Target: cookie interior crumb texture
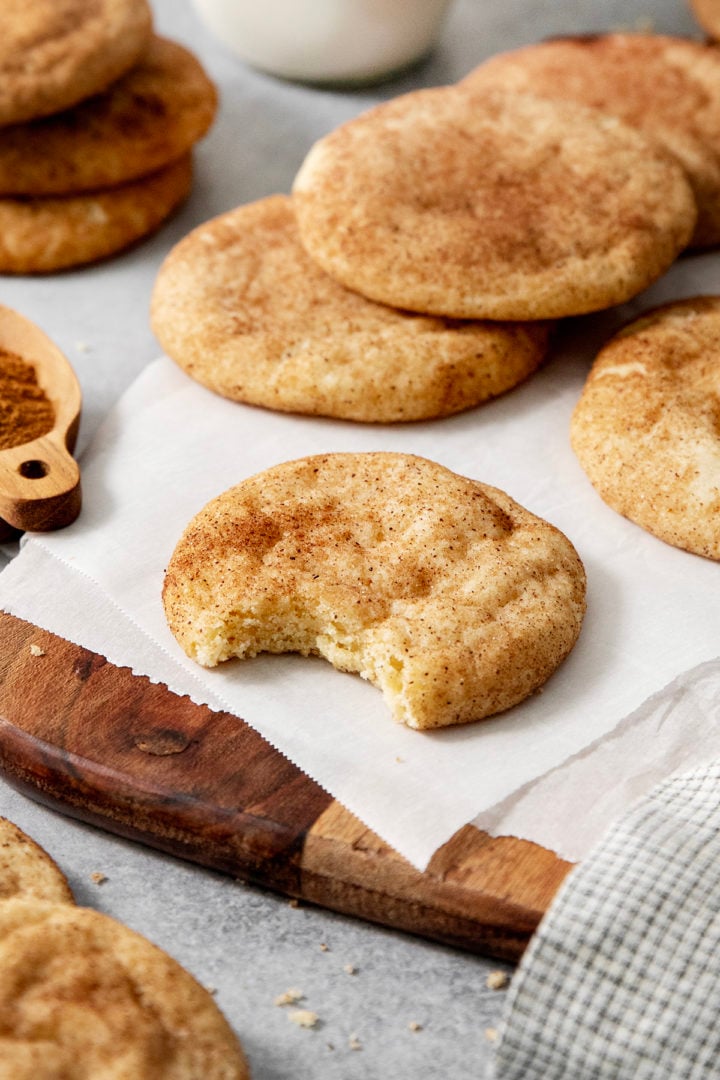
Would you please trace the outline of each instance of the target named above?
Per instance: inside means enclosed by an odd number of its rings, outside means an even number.
[[[302,991],[294,988],[291,988],[279,995],[274,1000],[274,1004],[279,1007],[295,1004],[303,999],[304,995]]]
[[[516,704],[543,683],[572,648],[579,633],[585,609],[585,576],[580,559],[566,536],[524,509],[503,492],[458,475],[428,459],[393,453],[321,455],[279,465],[248,479],[211,502],[190,523],[170,560],[162,594],[169,626],[188,656],[210,668],[230,658],[292,651],[323,656],[342,671],[357,672],[381,689],[395,719],[417,729],[475,721]]]
[[[501,970],[495,970],[487,974],[486,983],[487,989],[498,990],[506,988],[509,983],[509,976]]]
[[[302,1028],[313,1028],[317,1026],[319,1022],[319,1017],[315,1012],[305,1009],[292,1010],[288,1014],[288,1019],[293,1023]]]

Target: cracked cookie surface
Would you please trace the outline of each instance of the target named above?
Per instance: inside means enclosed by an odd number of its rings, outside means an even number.
[[[0,10],[0,125],[18,123],[59,112],[105,89],[134,65],[150,42],[152,31],[152,13],[146,0],[3,0]]]
[[[0,198],[0,272],[12,274],[48,273],[108,258],[150,234],[181,204],[190,192],[192,181],[192,162],[190,154],[149,176],[109,189],[72,196],[52,196],[33,198]]]
[[[206,133],[215,115],[217,100],[216,90],[197,59],[189,51],[177,43],[155,36],[138,64],[108,90],[64,112],[32,123],[0,128],[0,195],[71,195],[119,185],[150,174],[181,158]]]
[[[594,363],[571,421],[571,443],[584,471],[604,501],[616,511],[668,543],[711,559],[720,559],[720,297],[700,297],[668,304],[649,312],[627,326],[602,349]]]
[[[548,324],[495,323],[426,317],[375,303],[335,282],[307,255],[299,241],[292,200],[278,194],[238,208],[198,227],[173,249],[160,270],[153,293],[152,320],[155,333],[168,355],[193,378],[222,396],[278,410],[372,422],[408,421],[446,416],[477,405],[514,387],[537,369],[545,357],[550,329]]]
[[[456,317],[524,320],[563,317],[612,306],[634,296],[664,272],[691,238],[697,215],[695,200],[682,168],[638,130],[574,102],[560,102],[504,91],[475,90],[459,85],[412,92],[381,104],[334,130],[313,146],[296,176],[293,189],[301,239],[311,256],[335,279],[377,301],[422,312]]]
[[[263,652],[294,652],[321,655],[341,670],[356,672],[380,688],[395,719],[419,730],[473,721],[508,708],[540,687],[571,649],[579,633],[585,607],[585,575],[572,543],[556,528],[528,512],[500,490],[460,476],[431,461],[404,453],[334,453],[281,464],[246,480],[209,503],[189,524],[172,555],[164,581],[163,599],[169,626],[187,655],[206,666]]]
[[[173,959],[143,937],[112,919],[89,909],[34,900],[11,899],[0,905],[0,1080],[130,1080],[249,1080],[247,1065],[237,1039],[207,990]]]
[[[66,877],[45,850],[9,820],[0,817],[0,901],[16,898],[24,898],[73,903],[74,899]]]
[[[476,91],[497,89],[580,103],[617,117],[641,131],[667,150],[684,169],[698,204],[698,218],[691,244],[700,247],[720,242],[720,162],[716,148],[720,140],[720,51],[713,45],[668,35],[619,32],[553,39],[495,55],[471,72],[461,84]]]

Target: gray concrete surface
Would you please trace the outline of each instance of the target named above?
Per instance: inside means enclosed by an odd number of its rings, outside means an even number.
[[[292,908],[286,900],[78,824],[23,797],[0,779],[0,810],[44,845],[67,873],[79,901],[118,918],[168,950],[204,983],[217,989],[217,1000],[245,1044],[255,1080],[351,1080],[382,1076],[402,1080],[453,1080],[482,1075],[492,1049],[484,1032],[498,1023],[504,993],[486,989],[486,973],[503,965],[304,906]],[[197,152],[196,190],[180,214],[153,238],[120,257],[99,266],[46,278],[0,279],[0,301],[34,319],[64,349],[78,373],[85,394],[80,449],[106,411],[158,350],[148,325],[148,299],[159,264],[172,245],[200,221],[244,202],[288,187],[311,141],[376,101],[412,88],[457,80],[490,53],[554,34],[595,31],[651,18],[657,31],[699,33],[683,1],[564,3],[557,0],[457,0],[435,55],[418,69],[385,86],[355,93],[317,90],[281,82],[246,69],[203,29],[186,0],[154,0],[158,30],[192,45],[220,87],[222,104],[216,126]],[[291,986],[303,990],[305,1006],[319,1014],[320,1024],[311,1031],[294,1026],[272,1000]],[[108,879],[99,886],[90,877],[98,870]],[[349,1049],[354,1034],[362,1049]]]

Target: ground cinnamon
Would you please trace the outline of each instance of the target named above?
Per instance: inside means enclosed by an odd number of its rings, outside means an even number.
[[[0,348],[0,450],[27,443],[49,432],[54,425],[55,417],[53,406],[38,383],[35,368],[16,355]]]

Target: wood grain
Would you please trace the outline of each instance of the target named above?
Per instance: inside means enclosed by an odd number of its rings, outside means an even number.
[[[11,616],[0,613],[0,768],[21,790],[80,819],[170,853],[319,905],[466,949],[508,959],[518,958],[571,865],[540,847],[511,838],[494,839],[467,825],[435,854],[427,871],[421,874],[239,718],[196,705],[94,654]]]

